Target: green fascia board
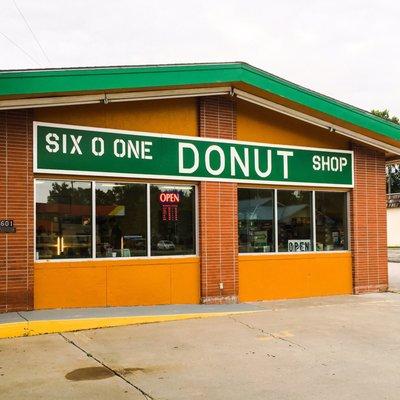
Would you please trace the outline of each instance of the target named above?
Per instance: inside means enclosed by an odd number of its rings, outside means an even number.
[[[85,68],[24,71],[0,72],[0,96],[27,96],[57,93],[102,91],[113,90],[145,89],[194,85],[232,84],[240,82],[268,92],[330,116],[371,131],[394,140],[400,140],[400,126],[376,116],[368,112],[290,82],[242,62],[228,63],[192,64],[133,67]]]
[[[6,73],[0,73],[0,95],[18,95],[91,91],[139,89],[174,86],[207,84],[229,82],[236,80],[242,64],[234,63],[223,63],[221,64],[199,64],[177,65],[151,66],[137,67],[95,68],[26,71]]]

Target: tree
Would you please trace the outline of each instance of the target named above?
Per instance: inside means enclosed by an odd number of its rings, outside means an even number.
[[[397,162],[396,164],[387,165],[386,171],[387,187],[387,194],[400,193],[400,166]],[[370,112],[374,115],[384,119],[400,125],[400,119],[395,116],[390,116],[388,109],[382,110],[374,109]]]
[[[74,188],[74,182],[67,181],[65,182],[53,182],[47,198],[47,203],[58,204],[72,204],[91,205],[91,191],[90,186],[83,184],[88,187],[83,187],[80,183],[76,182]]]
[[[389,112],[387,109],[383,110],[374,109],[370,112],[374,115],[390,121],[396,124],[400,124],[400,120],[398,117],[394,116],[390,116]]]

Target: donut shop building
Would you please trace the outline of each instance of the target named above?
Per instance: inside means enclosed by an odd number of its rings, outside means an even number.
[[[367,112],[292,83],[244,63],[206,64],[6,71],[0,73],[0,311],[36,309],[166,304],[238,302],[385,291],[387,286],[385,163],[400,155],[400,128]]]

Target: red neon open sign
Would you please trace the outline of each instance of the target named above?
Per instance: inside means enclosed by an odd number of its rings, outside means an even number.
[[[159,202],[162,203],[175,204],[180,202],[180,198],[179,193],[175,193],[165,192],[159,194]]]

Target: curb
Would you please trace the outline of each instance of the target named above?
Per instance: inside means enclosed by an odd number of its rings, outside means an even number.
[[[144,324],[193,319],[198,319],[243,314],[256,313],[264,310],[250,310],[248,311],[222,312],[204,313],[177,314],[145,316],[111,317],[86,318],[78,319],[48,320],[38,320],[8,323],[0,324],[0,339],[41,335],[42,334],[47,334],[78,331],[83,330],[123,326]]]

